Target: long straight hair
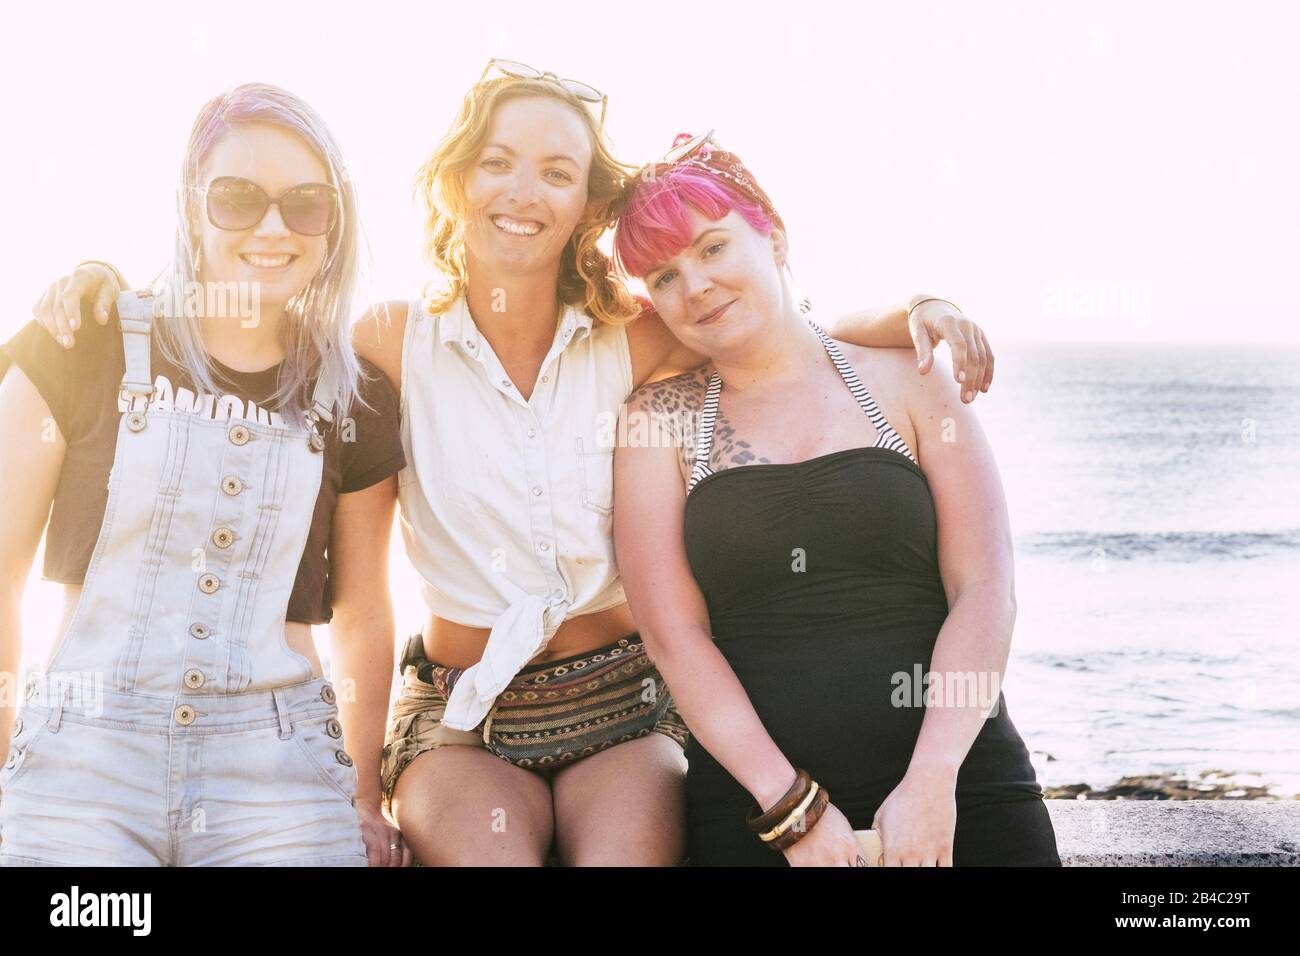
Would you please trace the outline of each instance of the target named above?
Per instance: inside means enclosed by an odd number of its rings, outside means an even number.
[[[348,413],[356,399],[362,370],[350,338],[351,306],[358,282],[361,243],[356,194],[338,144],[319,115],[307,103],[286,90],[269,84],[246,83],[211,99],[201,109],[193,125],[182,168],[182,180],[178,195],[178,222],[173,263],[154,281],[155,292],[169,292],[172,303],[185,301],[185,291],[199,287],[199,217],[204,214],[198,187],[204,162],[216,143],[240,124],[262,123],[279,126],[298,134],[327,167],[330,184],[338,191],[341,208],[328,238],[328,252],[317,275],[288,301],[278,333],[284,352],[277,389],[266,402],[297,426],[303,423],[314,380],[323,371],[322,358],[333,370],[338,387],[333,397],[339,417]],[[196,386],[211,394],[221,394],[215,382],[216,370],[202,340],[199,317],[188,310],[171,310],[159,324],[159,345],[167,360],[187,371]]]

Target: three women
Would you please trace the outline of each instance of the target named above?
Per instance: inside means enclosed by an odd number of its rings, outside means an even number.
[[[426,251],[445,281],[435,296],[373,308],[354,328],[355,349],[381,369],[399,391],[406,466],[399,479],[403,538],[422,582],[429,615],[402,655],[403,686],[384,739],[381,770],[368,775],[416,855],[423,863],[542,863],[552,846],[562,863],[679,863],[684,851],[682,792],[684,727],[636,629],[613,558],[613,447],[601,432],[631,392],[657,374],[698,365],[704,358],[679,343],[662,319],[632,298],[596,245],[633,170],[614,161],[592,103],[603,98],[590,87],[516,64],[491,62],[419,179],[427,207]],[[843,334],[880,345],[907,345],[910,321],[927,346],[946,336],[969,361],[969,398],[986,386],[991,365],[981,333],[940,303],[860,314]],[[68,337],[81,302],[117,285],[110,274],[92,265],[49,298],[57,332]],[[390,670],[376,653],[361,683],[377,689]]]

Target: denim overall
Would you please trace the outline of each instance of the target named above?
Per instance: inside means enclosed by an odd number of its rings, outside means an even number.
[[[223,415],[223,404],[239,399],[215,398],[217,415],[155,400],[150,359],[153,298],[129,291],[118,298],[126,361],[120,403],[123,407],[105,515],[73,619],[45,673],[31,674],[0,782],[0,864],[151,865],[366,865],[355,801],[356,775],[343,744],[333,688],[284,639],[285,614],[307,538],[322,475],[324,444],[317,421],[333,421],[329,375],[318,381],[304,430],[261,415],[256,422]]]

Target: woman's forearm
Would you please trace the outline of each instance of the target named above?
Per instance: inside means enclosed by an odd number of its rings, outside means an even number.
[[[913,347],[914,343],[908,325],[910,309],[918,302],[929,297],[925,294],[916,294],[908,299],[877,307],[871,307],[832,318],[824,329],[831,337],[865,347]]]
[[[386,607],[376,610],[352,610],[336,607],[330,626],[333,661],[330,673],[336,686],[340,719],[348,752],[353,759],[357,775],[357,802],[378,808],[380,800],[380,763],[391,691],[394,665],[394,635],[391,605],[381,601]]]
[[[795,768],[781,752],[763,726],[739,680],[708,634],[691,630],[660,641],[642,631],[652,658],[667,683],[677,709],[693,736],[754,798],[762,809],[768,809],[785,794],[796,777]]]
[[[936,772],[955,781],[959,769],[991,709],[996,706],[1008,657],[1016,610],[1010,587],[1004,582],[989,581],[970,585],[959,592],[937,638],[929,669],[935,682],[925,695],[926,710],[908,771]]]

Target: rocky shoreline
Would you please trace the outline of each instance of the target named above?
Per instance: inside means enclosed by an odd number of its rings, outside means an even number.
[[[1158,773],[1123,777],[1116,783],[1099,789],[1083,783],[1043,788],[1045,799],[1109,800],[1300,800],[1300,794],[1287,794],[1278,792],[1278,787],[1259,781],[1256,776],[1213,769],[1202,771],[1195,776],[1172,773]],[[1244,777],[1254,778],[1257,782],[1241,779]]]

